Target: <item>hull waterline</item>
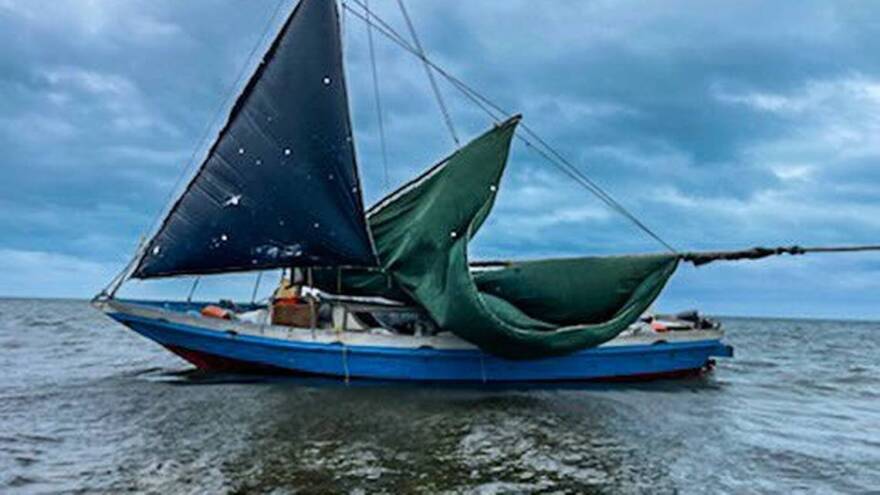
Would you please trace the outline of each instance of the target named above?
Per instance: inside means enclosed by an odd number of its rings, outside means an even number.
[[[686,376],[696,374],[711,367],[713,357],[731,357],[733,349],[721,342],[718,331],[679,332],[693,335],[617,339],[602,346],[565,356],[525,361],[508,360],[489,355],[455,337],[376,336],[361,333],[298,329],[203,318],[182,312],[178,303],[123,303],[112,301],[100,308],[112,318],[145,337],[158,343],[201,369],[215,371],[299,374],[391,381],[440,382],[540,382],[638,380]]]

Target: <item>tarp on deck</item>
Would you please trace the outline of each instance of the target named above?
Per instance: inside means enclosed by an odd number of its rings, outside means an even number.
[[[550,260],[510,264],[503,268],[471,273],[466,247],[491,210],[507,160],[511,139],[518,121],[516,117],[487,132],[388,197],[370,210],[368,219],[382,271],[345,271],[338,280],[333,270],[319,273],[319,285],[325,290],[403,298],[421,305],[441,329],[448,330],[493,354],[518,359],[537,358],[574,352],[612,339],[634,322],[652,304],[677,266],[677,256],[665,255]]]

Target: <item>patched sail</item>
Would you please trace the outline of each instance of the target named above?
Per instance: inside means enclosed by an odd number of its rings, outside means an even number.
[[[298,266],[375,266],[375,257],[366,224],[355,157],[343,69],[336,2],[328,0],[301,0],[283,27],[233,107],[226,124],[200,168],[145,249],[133,275],[138,278],[215,273]]]

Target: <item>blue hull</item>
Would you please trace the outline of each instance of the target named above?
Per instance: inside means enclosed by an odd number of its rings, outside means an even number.
[[[162,345],[202,368],[236,371],[261,370],[368,379],[437,382],[548,382],[586,380],[614,380],[643,379],[679,376],[698,372],[711,366],[711,357],[731,357],[733,349],[717,339],[602,346],[566,356],[527,361],[513,361],[492,356],[475,349],[449,349],[409,348],[305,342],[205,329],[194,325],[171,322],[163,318],[147,318],[121,312],[109,312],[111,317],[145,337]]]

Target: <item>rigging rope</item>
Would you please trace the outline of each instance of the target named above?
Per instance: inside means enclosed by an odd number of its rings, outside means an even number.
[[[520,127],[526,137],[517,131],[516,137],[525,143],[529,148],[534,150],[549,163],[555,166],[566,175],[593,194],[610,208],[626,218],[650,237],[674,254],[678,254],[677,250],[628,210],[599,185],[569,161],[525,123],[521,123]],[[356,11],[344,3],[342,7],[365,23],[372,24],[378,32],[411,54],[422,60],[425,65],[433,69],[448,81],[467,98],[497,122],[511,114],[485,96],[466,84],[426,57],[419,48],[411,45],[392,27],[380,17],[370,11],[367,5],[361,0],[351,0],[367,14]]]
[[[252,306],[256,301],[256,299],[261,282],[262,277],[263,275],[263,271],[259,271],[257,275],[254,287],[252,293],[251,302]]]
[[[432,64],[429,64],[426,54],[421,44],[414,26],[403,1],[404,0],[397,0],[398,5],[407,25],[409,31],[414,43],[418,58],[422,60],[425,71],[442,114],[456,147],[460,147],[460,141],[456,131],[449,111],[443,99],[432,70]],[[367,14],[368,19],[372,14],[365,4],[364,9]]]
[[[201,277],[197,275],[194,280],[190,290],[187,297],[186,301],[188,305],[191,304],[194,294],[199,284]]]
[[[379,131],[383,164],[384,180],[384,187],[386,191],[390,189],[390,181],[385,131],[379,84],[378,72],[375,53],[372,23],[366,23],[369,52],[372,74],[374,98],[376,107],[378,127]],[[371,12],[367,9],[367,19],[371,16]],[[369,0],[364,0],[365,4],[369,6]],[[343,9],[343,14],[346,10],[347,9]]]

